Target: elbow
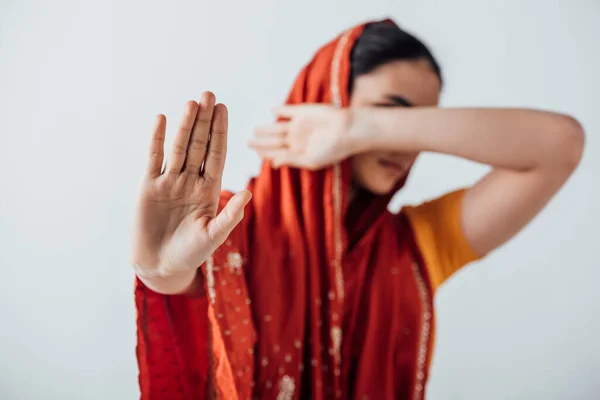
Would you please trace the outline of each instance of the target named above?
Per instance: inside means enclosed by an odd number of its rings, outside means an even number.
[[[585,142],[585,134],[582,125],[573,117],[565,115],[561,117],[561,122],[558,124],[556,146],[556,156],[552,163],[553,165],[570,174],[576,169],[579,164],[584,152]]]

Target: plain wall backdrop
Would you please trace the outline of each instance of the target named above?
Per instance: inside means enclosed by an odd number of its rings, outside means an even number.
[[[253,126],[271,121],[270,108],[283,101],[298,71],[318,47],[348,27],[364,20],[389,16],[427,42],[441,62],[446,80],[442,106],[523,106],[561,111],[579,118],[587,132],[586,153],[578,171],[540,216],[515,239],[483,261],[459,272],[437,296],[437,343],[428,391],[428,399],[591,399],[600,397],[600,298],[598,294],[600,203],[599,174],[600,2],[596,0],[534,1],[459,0],[233,1],[149,1],[1,0],[0,15],[0,398],[6,400],[52,399],[73,400],[133,399],[138,397],[132,276],[128,261],[129,232],[139,181],[143,170],[154,114],[166,113],[170,134],[179,121],[186,99],[198,99],[202,90],[211,90],[230,108],[230,145],[223,187],[239,191],[261,162],[246,146]],[[457,187],[475,182],[488,168],[447,156],[423,155],[406,188],[392,204],[417,203]]]

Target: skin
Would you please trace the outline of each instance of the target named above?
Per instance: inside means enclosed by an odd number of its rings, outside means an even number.
[[[388,193],[406,173],[420,152],[426,151],[453,155],[491,166],[493,170],[465,192],[461,207],[461,224],[465,238],[475,252],[483,256],[505,243],[530,222],[559,190],[576,168],[582,156],[584,145],[584,130],[575,119],[563,114],[523,109],[437,109],[439,83],[434,74],[423,63],[401,61],[380,68],[371,74],[357,79],[351,106],[342,110],[329,105],[300,105],[279,107],[275,112],[286,121],[255,128],[255,137],[249,145],[263,157],[272,160],[274,166],[287,165],[302,168],[319,169],[348,158],[352,158],[355,183],[377,194]],[[415,107],[388,107],[393,103],[384,101],[390,98],[409,100]],[[395,168],[385,165],[382,160],[395,164]]]
[[[477,253],[483,256],[509,240],[538,214],[576,169],[583,153],[584,135],[580,124],[570,116],[542,111],[518,109],[438,109],[439,82],[426,63],[419,61],[389,63],[356,80],[350,108],[340,109],[327,105],[301,105],[280,107],[275,113],[287,120],[257,128],[251,146],[263,157],[271,160],[274,166],[288,165],[302,168],[319,169],[348,158],[352,159],[355,183],[377,194],[388,193],[407,172],[420,152],[425,151],[449,154],[490,165],[491,172],[470,188],[462,200],[461,224],[466,239]],[[243,217],[244,208],[252,195],[244,190],[232,198],[220,214],[216,215],[226,151],[227,131],[227,111],[224,105],[215,105],[214,95],[206,91],[199,102],[189,101],[174,141],[174,145],[163,171],[166,118],[159,114],[152,135],[148,165],[142,184],[132,236],[132,261],[138,278],[151,289],[162,294],[176,294],[201,291],[201,285],[197,269],[223,242]]]
[[[414,106],[418,107],[429,106],[433,107],[438,105],[441,86],[440,80],[432,70],[428,62],[424,60],[406,61],[394,62],[383,65],[368,74],[357,77],[354,82],[350,105],[352,107],[401,107]],[[419,153],[388,149],[364,152],[354,155],[351,160],[354,182],[359,186],[376,194],[387,194],[394,188],[397,182],[407,174]]]
[[[201,97],[200,102],[190,101],[186,104],[184,114],[176,134],[172,150],[163,170],[166,119],[164,115],[157,116],[151,142],[147,169],[142,182],[132,236],[131,251],[132,263],[138,277],[147,287],[161,294],[178,294],[202,290],[196,270],[226,239],[235,226],[242,220],[244,208],[252,196],[248,191],[242,191],[232,198],[221,212],[217,215],[227,144],[227,133],[228,117],[226,107],[222,104],[215,105],[215,95],[206,91]]]

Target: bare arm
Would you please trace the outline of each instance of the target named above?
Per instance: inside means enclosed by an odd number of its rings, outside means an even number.
[[[359,153],[380,150],[414,153],[426,151],[449,154],[490,165],[494,169],[470,189],[464,198],[462,206],[462,225],[466,238],[476,252],[482,256],[506,242],[536,216],[574,171],[582,155],[584,144],[583,130],[577,121],[565,115],[547,112],[519,109],[365,108],[339,109],[324,105],[297,105],[280,107],[275,112],[288,120],[256,128],[255,137],[250,144],[261,156],[272,160],[274,165],[290,165],[303,168],[317,169]]]
[[[350,145],[357,152],[384,149],[413,152],[428,151],[453,155],[492,166],[493,170],[468,190],[463,200],[462,225],[466,238],[476,252],[482,256],[506,242],[536,216],[565,182],[575,169],[582,155],[584,144],[583,130],[577,121],[565,115],[531,110],[513,109],[456,109],[416,108],[412,109],[365,109],[356,111],[354,129],[349,129]]]

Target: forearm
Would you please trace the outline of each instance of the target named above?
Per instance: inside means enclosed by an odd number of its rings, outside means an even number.
[[[407,152],[429,151],[453,155],[501,168],[517,170],[529,170],[541,167],[577,163],[581,154],[576,154],[581,147],[577,145],[582,139],[581,128],[575,120],[564,115],[539,111],[519,109],[449,109],[427,108],[399,109],[371,109],[358,109],[354,118],[357,121],[351,135],[357,151],[384,150],[393,150]]]

